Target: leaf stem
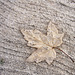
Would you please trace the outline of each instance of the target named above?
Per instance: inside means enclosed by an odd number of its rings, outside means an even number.
[[[61,49],[57,47],[52,47],[55,48],[61,51],[66,55],[72,60],[73,63],[75,61],[67,54],[62,50]]]

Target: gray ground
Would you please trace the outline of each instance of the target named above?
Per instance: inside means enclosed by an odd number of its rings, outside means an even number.
[[[60,33],[64,32],[65,34],[64,38],[63,39],[63,44],[59,47],[75,60],[75,0],[0,0],[0,75],[75,75],[75,61],[74,63],[65,55],[61,52],[57,50],[56,49],[57,54],[57,58],[54,61],[50,66],[44,61],[40,63],[36,64],[37,63],[28,63],[25,61],[28,56],[35,50],[37,49],[29,47],[27,45],[27,41],[24,40],[22,35],[20,31],[19,32],[20,28],[31,29],[35,29],[35,28],[46,34],[47,31],[46,31],[49,21],[51,21],[55,23],[57,28],[58,28]]]

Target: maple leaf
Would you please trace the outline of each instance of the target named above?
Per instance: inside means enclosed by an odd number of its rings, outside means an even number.
[[[27,59],[28,62],[34,62],[34,60],[37,64],[38,63],[45,60],[49,65],[53,62],[52,61],[56,58],[56,53],[54,49],[55,48],[58,46],[60,46],[62,43],[62,39],[64,35],[64,33],[60,34],[59,34],[57,29],[53,23],[51,22],[50,22],[47,29],[47,35],[46,35],[42,33],[38,30],[34,29],[36,30],[26,30],[22,29],[21,31],[24,36],[25,40],[29,41],[28,42],[28,44],[26,45],[37,48],[37,50],[32,53]]]

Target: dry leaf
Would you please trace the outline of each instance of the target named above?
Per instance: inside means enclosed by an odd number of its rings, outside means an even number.
[[[55,57],[56,59],[56,53],[54,49],[52,48],[55,47],[60,46],[62,43],[62,36],[63,38],[64,34],[59,34],[57,29],[53,23],[51,22],[50,22],[47,29],[47,35],[46,35],[35,29],[36,30],[26,30],[22,29],[21,31],[24,36],[24,37],[28,42],[28,44],[26,45],[37,48],[37,50],[30,55],[27,59],[28,62],[34,62],[35,61],[37,63],[45,60],[49,65],[51,64],[54,59]]]

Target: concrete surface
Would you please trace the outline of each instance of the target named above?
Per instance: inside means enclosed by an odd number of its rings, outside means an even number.
[[[68,54],[68,55],[72,57],[74,61],[75,61],[75,0],[0,0],[0,75],[75,75],[75,62],[74,63],[65,55],[61,52],[58,50],[56,50],[57,54],[57,57],[50,66],[45,62],[44,61],[40,63],[36,64],[37,63],[28,63],[26,62],[26,58],[34,51],[37,49],[29,47],[27,45],[27,41],[25,41],[21,33],[20,32],[20,28],[31,29],[35,29],[35,28],[46,34],[46,31],[49,21],[51,21],[55,23],[57,28],[58,28],[60,33],[64,32],[65,34],[64,38],[63,39],[63,44],[59,47],[64,51]]]

